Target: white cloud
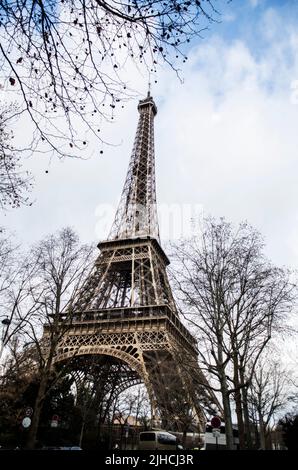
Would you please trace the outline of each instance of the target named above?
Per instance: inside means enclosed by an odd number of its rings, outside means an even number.
[[[250,5],[252,8],[256,8],[260,3],[260,0],[248,0]]]
[[[236,15],[231,13],[226,13],[228,14],[223,15],[222,20],[223,22],[227,22],[230,23],[235,21],[237,17]]]
[[[296,233],[298,229],[297,210],[298,191],[296,181],[298,167],[296,130],[298,110],[291,99],[290,78],[297,76],[297,64],[294,59],[289,65],[280,61],[282,50],[294,42],[291,32],[285,35],[283,43],[273,43],[259,59],[240,41],[229,45],[215,38],[205,49],[202,45],[192,51],[184,85],[177,92],[177,86],[171,87],[167,78],[163,92],[168,92],[161,111],[162,115],[157,132],[161,155],[170,155],[170,167],[166,169],[166,163],[160,164],[164,179],[169,173],[174,187],[164,191],[164,197],[204,204],[205,212],[224,216],[237,222],[246,218],[266,235],[268,255],[277,263],[297,266],[298,260]]]

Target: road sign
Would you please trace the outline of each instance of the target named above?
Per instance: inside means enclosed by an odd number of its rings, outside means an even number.
[[[220,436],[220,429],[216,428],[213,428],[212,431],[214,437],[219,438]]]
[[[58,427],[59,416],[57,415],[53,415],[52,418],[51,423],[51,427],[54,428]]]
[[[24,428],[28,428],[31,424],[31,419],[29,417],[25,417],[22,421],[22,425]]]
[[[216,441],[216,450],[218,450],[218,440],[220,437],[220,429],[218,428],[214,428],[212,429],[213,437],[215,437]],[[218,418],[218,419],[220,423],[220,419]],[[212,419],[216,418],[218,417],[216,417],[215,417]]]
[[[211,420],[211,424],[212,428],[220,428],[221,424],[221,420],[218,416],[214,416]]]
[[[33,409],[31,407],[27,407],[29,408],[26,408],[25,412],[25,416],[30,417],[31,417],[33,413]]]

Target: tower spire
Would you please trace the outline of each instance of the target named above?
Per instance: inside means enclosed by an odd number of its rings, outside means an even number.
[[[159,230],[157,217],[156,200],[155,167],[154,142],[154,118],[157,113],[157,108],[153,99],[150,95],[150,88],[147,97],[138,103],[139,119],[133,149],[120,201],[112,227],[108,238],[113,239],[134,238],[148,236],[159,240]]]

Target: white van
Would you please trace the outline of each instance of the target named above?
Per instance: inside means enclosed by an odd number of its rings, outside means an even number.
[[[176,450],[180,448],[179,442],[176,436],[166,431],[144,431],[139,434],[139,439],[138,450]]]

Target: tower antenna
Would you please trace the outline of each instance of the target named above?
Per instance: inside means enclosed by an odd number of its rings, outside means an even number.
[[[151,82],[150,71],[149,73],[148,84],[148,89],[147,96],[149,99],[151,92]]]

